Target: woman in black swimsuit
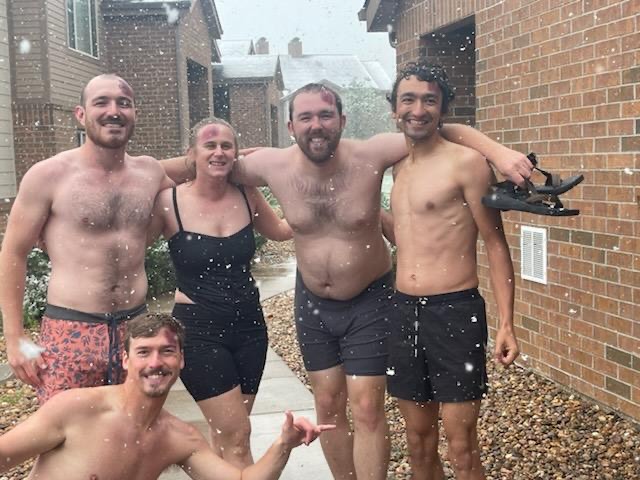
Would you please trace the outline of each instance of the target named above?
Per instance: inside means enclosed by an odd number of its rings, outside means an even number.
[[[191,131],[187,160],[195,166],[195,181],[160,192],[156,200],[150,236],[161,232],[168,240],[169,250],[176,270],[177,286],[173,315],[184,323],[187,335],[185,345],[185,367],[180,375],[184,385],[196,401],[208,421],[213,445],[224,459],[241,468],[253,463],[249,441],[251,429],[249,418],[264,368],[267,349],[267,332],[259,300],[259,293],[250,271],[250,263],[255,251],[254,228],[269,239],[286,240],[293,236],[288,224],[277,217],[257,188],[234,185],[229,178],[238,151],[236,134],[231,126],[223,120],[212,118],[200,122]]]

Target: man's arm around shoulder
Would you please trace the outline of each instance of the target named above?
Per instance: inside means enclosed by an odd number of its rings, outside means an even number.
[[[358,142],[358,148],[363,150],[365,158],[376,163],[378,167],[384,170],[395,164],[407,156],[409,152],[404,134],[398,133],[382,133],[374,136],[366,140]]]
[[[286,169],[294,159],[294,150],[298,147],[289,147],[284,149],[278,148],[262,148],[254,151],[247,155],[241,155],[235,163],[231,176],[231,180],[235,183],[256,187],[268,185],[270,176],[276,174],[281,175],[284,169]]]

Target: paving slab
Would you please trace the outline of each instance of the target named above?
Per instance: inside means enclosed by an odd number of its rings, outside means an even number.
[[[0,384],[5,382],[13,378],[14,376],[13,372],[11,368],[8,364],[0,363]]]

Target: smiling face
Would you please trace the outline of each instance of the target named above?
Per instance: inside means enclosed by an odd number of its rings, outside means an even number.
[[[195,164],[196,170],[196,175],[223,176],[228,176],[231,172],[237,154],[236,143],[234,135],[230,128],[224,125],[212,123],[202,126],[198,131],[195,140],[195,145],[188,150],[188,155]]]
[[[138,384],[141,390],[146,396],[154,398],[166,395],[179,376],[180,371],[184,366],[183,355],[177,335],[166,327],[162,327],[155,336],[131,338],[128,350],[123,356],[123,364],[127,374],[127,382],[134,382]]]
[[[335,97],[328,90],[318,92],[306,92],[298,94],[293,100],[292,119],[289,123],[289,130],[296,140],[297,144],[306,156],[313,162],[317,164],[322,164],[331,158],[338,146],[345,123],[345,117],[338,113]]]
[[[88,83],[83,92],[83,105],[77,106],[75,110],[76,119],[84,126],[89,141],[100,147],[110,149],[125,148],[135,129],[136,113],[132,88],[122,79],[113,75],[102,75],[94,78]]]
[[[394,116],[397,120],[399,128],[413,141],[419,141],[431,137],[437,130],[441,119],[442,99],[442,93],[437,83],[423,81],[414,76],[410,76],[401,80],[398,85]]]

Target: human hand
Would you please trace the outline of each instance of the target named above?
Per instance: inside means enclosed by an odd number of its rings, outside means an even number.
[[[290,448],[294,448],[302,444],[308,445],[312,442],[324,431],[335,429],[335,425],[315,425],[304,417],[294,418],[292,412],[287,410],[285,413],[286,418],[282,428],[281,438],[284,444]]]
[[[513,363],[519,354],[519,347],[514,333],[512,328],[500,328],[497,332],[495,342],[495,348],[494,353],[495,361],[507,367]]]
[[[42,381],[39,375],[39,371],[46,368],[46,363],[42,356],[44,349],[31,341],[28,337],[22,335],[16,338],[6,339],[7,356],[9,364],[18,379],[25,383],[36,387],[41,385]]]
[[[505,178],[522,187],[524,184],[526,179],[530,178],[533,169],[533,165],[527,157],[526,155],[503,146],[503,150],[501,154],[491,159],[492,163]]]

